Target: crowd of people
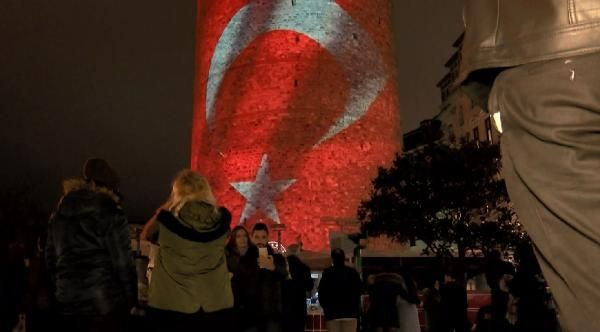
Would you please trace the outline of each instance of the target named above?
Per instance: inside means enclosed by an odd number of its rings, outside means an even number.
[[[517,268],[503,259],[499,251],[492,252],[488,257],[485,268],[486,280],[491,290],[491,305],[482,308],[478,314],[476,332],[500,332],[545,331],[554,332],[561,331],[555,304],[536,258],[531,244],[523,241],[515,250],[515,260],[519,262]]]
[[[399,266],[385,265],[382,270],[373,271],[364,282],[358,272],[349,264],[344,251],[338,247],[331,251],[331,266],[324,270],[317,288],[313,283],[310,268],[294,254],[284,256],[269,245],[269,227],[263,223],[256,223],[249,232],[242,224],[231,228],[231,214],[225,207],[219,207],[206,178],[191,170],[182,170],[175,178],[170,196],[144,226],[139,238],[156,244],[146,304],[138,303],[138,281],[148,276],[137,270],[132,253],[127,219],[120,206],[119,177],[105,160],[94,158],[84,164],[83,178],[64,181],[64,193],[48,224],[46,243],[38,245],[38,259],[31,259],[26,267],[12,259],[13,287],[2,294],[28,293],[27,330],[45,330],[52,326],[63,331],[175,331],[300,332],[305,330],[307,315],[307,300],[316,290],[329,332],[373,331],[378,332],[420,332],[418,308],[421,304],[425,314],[425,325],[428,332],[489,332],[530,331],[544,325],[543,331],[557,331],[556,313],[550,308],[551,301],[531,246],[521,246],[516,253],[521,264],[517,270],[497,253],[490,255],[485,268],[487,281],[491,288],[492,304],[480,310],[476,326],[471,326],[467,317],[467,294],[462,270],[451,267],[420,294],[409,270]],[[23,312],[16,304],[10,319],[3,317],[2,331],[10,331],[20,324],[17,312]],[[27,284],[36,286],[26,293]],[[49,281],[44,288],[45,275]],[[369,301],[361,301],[366,294]]]
[[[463,12],[465,32],[460,48],[460,66],[454,82],[473,103],[492,113],[502,137],[502,175],[517,213],[535,246],[520,248],[521,262],[517,271],[502,266],[487,273],[492,292],[492,305],[481,311],[476,329],[483,331],[553,331],[557,325],[544,279],[552,289],[563,326],[571,331],[600,331],[600,316],[593,310],[600,302],[600,274],[599,187],[600,180],[598,138],[599,116],[600,0],[494,1],[466,0]],[[228,245],[230,213],[217,205],[205,178],[191,171],[184,171],[176,178],[171,196],[152,219],[143,235],[160,243],[149,291],[148,317],[151,330],[198,324],[232,324],[234,330],[265,331],[299,328],[306,307],[300,305],[300,295],[310,288],[304,265],[296,259],[275,254],[265,243],[269,231],[260,223],[250,232],[237,228]],[[137,300],[137,276],[129,245],[127,220],[121,208],[117,174],[101,158],[86,162],[83,179],[64,182],[64,195],[49,222],[46,244],[37,246],[24,260],[20,244],[3,239],[0,255],[6,272],[0,274],[0,327],[5,331],[22,322],[19,306],[51,307],[62,330],[122,330]],[[371,303],[366,315],[369,325],[381,331],[405,327],[398,317],[413,317],[417,299],[407,273],[393,274],[387,272],[371,277],[362,290],[370,293]],[[425,291],[424,306],[430,331],[463,331],[469,328],[464,317],[466,298],[460,274],[450,273]],[[332,291],[319,286],[324,295],[323,307],[331,330],[351,330],[356,326],[355,300],[336,301],[341,295],[336,286],[357,287],[355,275],[338,263],[325,273],[323,283],[332,285]],[[49,289],[30,293],[40,295],[23,300],[23,289],[45,273],[50,276]],[[27,315],[37,317],[27,326],[34,326],[48,317],[34,309]],[[379,307],[379,300],[390,305]]]
[[[303,331],[306,317],[306,299],[313,286],[310,269],[295,256],[284,257],[268,245],[269,229],[265,223],[256,223],[250,233],[241,225],[231,230],[231,213],[225,208],[219,206],[205,177],[191,170],[182,170],[175,178],[170,196],[145,225],[139,238],[156,243],[158,247],[154,257],[146,305],[141,311],[137,302],[138,280],[131,249],[127,221],[121,208],[118,187],[118,176],[103,159],[92,159],[85,162],[84,179],[65,181],[65,193],[49,222],[46,249],[46,260],[53,290],[55,322],[61,330],[76,331],[118,331],[133,330],[156,331],[186,331],[193,330],[216,331]],[[135,320],[136,314],[144,318]]]

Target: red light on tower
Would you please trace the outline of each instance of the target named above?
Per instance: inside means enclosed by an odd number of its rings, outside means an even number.
[[[346,218],[354,217],[359,203],[369,192],[370,182],[379,166],[389,163],[399,149],[399,132],[398,103],[391,45],[390,2],[377,0],[295,1],[228,0],[224,1],[198,1],[195,104],[192,143],[192,167],[208,176],[221,204],[232,210],[235,223],[243,223],[249,227],[260,219],[272,224],[286,223],[287,228],[283,235],[283,243],[291,243],[300,236],[305,248],[319,250],[327,247],[329,226],[320,223],[323,216]]]

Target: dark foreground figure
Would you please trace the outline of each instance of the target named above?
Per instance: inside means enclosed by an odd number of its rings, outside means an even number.
[[[64,182],[64,195],[49,222],[46,252],[46,260],[55,302],[53,307],[57,323],[62,331],[123,331],[130,311],[137,302],[137,278],[130,246],[128,226],[127,220],[120,206],[120,198],[118,190],[118,176],[103,159],[89,159],[84,166],[84,179],[68,180]]]
[[[478,103],[501,116],[503,133],[502,140],[503,175],[518,216],[535,244],[535,252],[543,273],[557,302],[561,324],[569,331],[600,331],[600,316],[596,313],[600,302],[600,152],[600,12],[600,0],[554,0],[538,1],[504,0],[491,1],[467,0],[464,14],[466,27],[459,78],[468,94]]]

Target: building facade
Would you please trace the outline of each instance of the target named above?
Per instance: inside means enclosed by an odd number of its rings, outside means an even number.
[[[357,207],[369,194],[378,167],[389,165],[401,147],[394,59],[391,42],[391,2],[387,0],[340,0],[332,1],[294,0],[228,0],[224,1],[198,1],[195,99],[191,155],[191,166],[208,177],[219,203],[232,211],[234,222],[250,228],[259,220],[268,224],[286,224],[282,235],[284,245],[300,241],[309,250],[323,250],[329,248],[329,232],[349,228],[347,220],[356,220]]]
[[[440,90],[441,101],[439,113],[432,119],[423,120],[419,127],[403,135],[404,147],[404,152],[409,153],[423,146],[434,142],[454,146],[470,142],[487,142],[493,144],[500,144],[500,132],[496,126],[492,115],[478,106],[473,104],[469,97],[464,93],[456,83],[461,59],[461,50],[464,33],[457,38],[453,44],[455,51],[445,64],[448,71],[436,85]]]
[[[500,139],[500,134],[495,126],[491,115],[480,107],[473,104],[469,98],[460,88],[456,83],[461,57],[460,52],[464,35],[463,32],[452,45],[456,50],[444,66],[449,69],[447,73],[437,84],[441,94],[441,102],[440,111],[434,119],[439,120],[441,124],[442,137],[440,141],[446,144],[459,144],[473,141],[478,142],[488,142],[494,144],[498,144]]]

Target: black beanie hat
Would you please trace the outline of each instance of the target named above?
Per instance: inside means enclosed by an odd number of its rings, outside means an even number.
[[[86,181],[93,181],[97,185],[107,188],[115,192],[119,192],[119,185],[120,181],[118,176],[115,171],[111,168],[106,160],[99,158],[89,158],[85,163],[83,169],[83,176]]]

